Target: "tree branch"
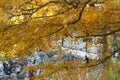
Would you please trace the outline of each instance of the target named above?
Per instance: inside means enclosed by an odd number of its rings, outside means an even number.
[[[91,65],[87,65],[87,68],[88,67],[92,67],[96,66],[105,62],[115,54],[119,51],[120,51],[120,48],[118,48],[118,49],[110,53],[112,54],[105,57],[105,58],[99,61],[98,61]],[[81,68],[85,68],[86,66],[80,66],[82,67],[78,67]]]
[[[74,4],[73,4],[76,0],[73,2],[69,2],[66,0],[64,0],[67,4],[73,6],[75,8],[79,7],[78,6],[78,3]]]
[[[83,13],[86,6],[90,1],[91,0],[87,0],[89,1],[85,2],[82,8],[79,13],[79,15],[77,19],[71,22],[66,23],[68,24],[68,25],[77,23],[81,18],[82,17],[82,13]]]
[[[18,24],[11,25],[4,28],[3,28],[0,32],[4,32],[11,28],[15,27],[16,26],[22,26],[28,23],[29,21],[29,19],[32,19],[30,18],[32,15],[33,14],[39,10],[40,9],[41,9],[50,4],[57,3],[61,3],[57,1],[50,1],[42,5],[39,5],[39,7],[31,9],[28,10],[27,14],[26,12],[21,14],[15,15],[13,15],[10,17],[9,18],[10,21],[13,17],[18,16],[24,15],[25,16],[29,15],[29,16],[28,20]],[[32,12],[29,11],[30,10],[32,10]]]
[[[108,36],[112,34],[116,34],[115,33],[120,31],[120,27],[119,29],[112,31],[106,34],[98,34],[87,36],[89,37],[97,37]],[[87,37],[85,36],[73,36],[76,38],[82,38]]]
[[[60,31],[65,27],[63,25],[62,27],[55,31],[49,34],[42,36],[40,36],[40,38],[47,37],[56,33]]]
[[[47,18],[57,16],[61,14],[63,14],[72,9],[74,7],[71,7],[66,10],[62,12],[57,13],[52,15],[47,16],[43,16],[33,17],[36,18]]]

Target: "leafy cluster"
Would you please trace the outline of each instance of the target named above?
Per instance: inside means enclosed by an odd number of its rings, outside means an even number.
[[[118,38],[120,34],[120,7],[119,0],[0,0],[0,50],[1,54],[5,55],[6,59],[11,59],[15,57],[16,55],[21,59],[23,59],[25,55],[29,55],[32,50],[38,49],[42,44],[42,49],[43,51],[47,51],[51,48],[53,49],[57,49],[57,51],[61,51],[56,47],[62,47],[64,44],[65,38],[70,39],[72,38],[75,42],[79,40],[82,40],[86,42],[86,46],[85,47],[87,53],[88,51],[88,47],[91,47],[93,43],[94,44],[98,44],[102,45],[102,49],[100,54],[100,50],[98,51],[98,55],[102,55],[99,60],[93,60],[89,65],[83,64],[77,65],[79,64],[77,60],[70,62],[65,63],[63,62],[55,66],[53,66],[51,62],[40,66],[30,66],[30,69],[36,69],[41,68],[45,70],[43,74],[37,77],[41,78],[54,76],[56,79],[60,75],[66,79],[70,76],[71,78],[72,80],[76,80],[78,77],[80,71],[82,76],[89,72],[90,71],[86,69],[91,67],[95,67],[93,70],[93,68],[90,70],[95,71],[98,67],[98,65],[102,64],[103,68],[104,68],[102,72],[101,76],[107,75],[109,72],[108,67],[110,66],[109,62],[113,62],[111,60],[111,56],[120,51],[120,40],[114,40],[112,39],[116,34]],[[91,37],[96,37],[97,40],[93,41],[90,40]],[[112,52],[111,48],[111,44],[114,49]],[[50,57],[54,54],[50,53],[49,56]],[[60,45],[58,43],[59,40],[61,40]],[[108,75],[111,76],[112,72]],[[62,70],[64,72],[61,74]],[[76,69],[71,69],[71,68],[75,68]],[[72,74],[74,77],[71,76]],[[113,45],[112,43],[113,40]],[[58,45],[60,46],[55,46]],[[110,53],[112,54],[107,54]],[[52,74],[54,75],[49,75]]]

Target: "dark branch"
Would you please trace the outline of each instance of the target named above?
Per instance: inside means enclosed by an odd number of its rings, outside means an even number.
[[[39,7],[31,9],[29,10],[33,10],[31,13],[28,9],[28,11],[29,12],[16,15],[11,15],[13,16],[9,17],[9,20],[13,18],[14,17],[24,15],[25,16],[29,16],[29,17],[26,22],[26,19],[25,21],[21,23],[8,26],[2,29],[0,32],[4,32],[11,28],[18,26],[22,26],[27,24],[30,20],[32,18],[30,18],[32,15],[33,14],[39,10],[40,9],[41,9],[50,4],[57,3],[61,3],[57,1],[51,1],[49,2],[48,2],[42,5],[39,5]]]
[[[112,31],[106,34],[99,34],[87,36],[89,37],[97,37],[108,36],[112,34],[116,34],[115,33],[120,31],[120,27],[119,29]],[[74,36],[77,38],[82,38],[87,37],[85,36]]]
[[[40,5],[38,5],[38,7],[25,10],[22,11],[24,12],[16,15],[14,15],[10,16],[9,19],[13,18],[15,16],[27,15],[31,15],[38,11],[39,10],[50,4],[53,4],[58,3],[56,4],[60,3],[59,4],[61,3],[57,1],[51,1],[44,4]]]
[[[81,18],[82,17],[82,13],[83,13],[86,6],[90,1],[91,0],[87,0],[89,1],[85,2],[82,8],[79,13],[79,15],[77,19],[71,22],[66,23],[68,24],[68,25],[77,23]]]
[[[73,6],[75,8],[79,7],[78,6],[78,3],[74,4],[75,0],[74,2],[69,2],[66,0],[64,0],[67,4]]]
[[[45,18],[57,16],[61,14],[63,14],[72,9],[72,7],[71,7],[66,10],[62,12],[59,12],[55,14],[47,16],[43,16],[33,17],[36,18]]]
[[[55,31],[49,34],[42,36],[40,36],[40,38],[47,37],[56,33],[60,31],[65,27],[63,25],[62,27]]]
[[[120,48],[118,48],[118,49],[112,52],[111,51],[111,55],[107,56],[103,59],[99,61],[95,62],[95,64],[89,65],[87,67],[92,67],[96,66],[105,62],[115,54],[119,51],[120,51]],[[82,67],[78,67],[80,68],[84,68],[87,66],[80,66]]]

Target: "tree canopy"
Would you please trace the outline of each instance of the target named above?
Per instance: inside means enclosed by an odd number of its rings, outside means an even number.
[[[4,1],[0,1],[1,5],[0,9],[1,13],[0,14],[1,18],[0,21],[1,25],[0,30],[1,34],[0,35],[1,39],[0,46],[1,44],[1,49],[5,52],[11,52],[14,48],[16,52],[16,54],[23,53],[23,54],[28,52],[32,50],[41,44],[46,44],[46,42],[51,41],[49,38],[52,38],[52,40],[56,41],[60,39],[61,37],[66,35],[75,38],[79,38],[89,36],[105,36],[113,34],[119,32],[120,28],[119,27],[119,15],[120,11],[119,9],[119,5],[112,4],[112,0],[108,1],[104,0],[97,0],[99,1],[91,0],[82,0],[84,1],[78,0],[75,1],[71,0],[23,0],[25,1],[19,0],[8,0],[10,1],[5,0]],[[103,31],[104,27],[106,27],[111,28],[104,35]],[[87,7],[87,5],[91,5],[92,4],[102,4],[99,6],[91,6]],[[74,36],[73,33],[74,31],[78,32],[77,36]]]
[[[25,54],[29,54],[29,53],[37,48],[42,45],[43,46],[43,50],[48,50],[50,47],[55,48],[53,44],[51,44],[53,41],[56,42],[61,39],[65,37],[70,37],[74,39],[74,40],[81,39],[86,39],[86,40],[91,37],[102,37],[103,39],[107,39],[109,47],[113,43],[111,42],[110,41],[109,36],[114,35],[120,36],[120,1],[118,0],[67,0],[1,0],[0,3],[0,51],[8,58],[13,58],[14,55],[18,55],[20,57],[24,57]],[[104,55],[102,60],[99,62],[89,66],[97,65],[104,62],[105,61],[110,57],[120,50],[120,48],[118,48],[113,51],[110,51],[111,55]],[[108,46],[106,50],[110,50]],[[76,32],[76,34],[73,33]]]

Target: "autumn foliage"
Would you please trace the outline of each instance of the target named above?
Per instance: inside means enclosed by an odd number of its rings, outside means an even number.
[[[51,76],[55,78],[59,77],[59,75],[67,80],[70,75],[71,79],[73,80],[77,80],[78,75],[79,77],[79,72],[81,72],[81,76],[90,71],[88,69],[86,72],[86,68],[92,67],[96,67],[95,68],[91,68],[91,71],[96,69],[100,67],[99,64],[103,64],[106,61],[105,66],[106,64],[105,69],[106,71],[103,70],[103,75],[100,76],[104,76],[108,72],[107,68],[109,67],[109,63],[111,62],[110,57],[120,50],[119,48],[118,48],[113,51],[111,49],[112,41],[114,36],[120,36],[120,5],[120,1],[118,0],[0,0],[0,48],[0,52],[5,55],[7,59],[11,59],[16,55],[17,55],[21,58],[25,58],[23,56],[28,54],[32,51],[42,46],[43,51],[47,51],[50,48],[56,49],[56,46],[52,44],[53,42],[57,43],[58,40],[64,40],[64,38],[70,38],[74,40],[74,41],[78,41],[80,39],[85,40],[88,45],[86,45],[86,48],[90,46],[91,43],[88,38],[95,37],[99,39],[95,41],[95,44],[102,44],[103,46],[103,53],[101,61],[97,61],[95,60],[88,65],[86,66],[85,64],[81,65],[77,65],[77,61],[73,61],[75,70],[70,68],[73,67],[72,63],[66,63],[62,63],[56,66],[54,66],[50,63],[44,65],[44,68],[47,73],[44,74],[40,76],[37,77],[42,78],[45,76],[49,76],[51,73]],[[67,73],[66,71],[66,64],[70,65],[69,66]],[[61,47],[62,45],[64,41],[62,41],[61,43]],[[63,71],[62,72],[67,75],[63,75],[61,72]],[[38,66],[37,68],[43,68],[39,66]],[[82,71],[81,68],[84,68]],[[48,64],[50,65],[52,66],[48,66]],[[71,76],[72,74],[74,77]]]

